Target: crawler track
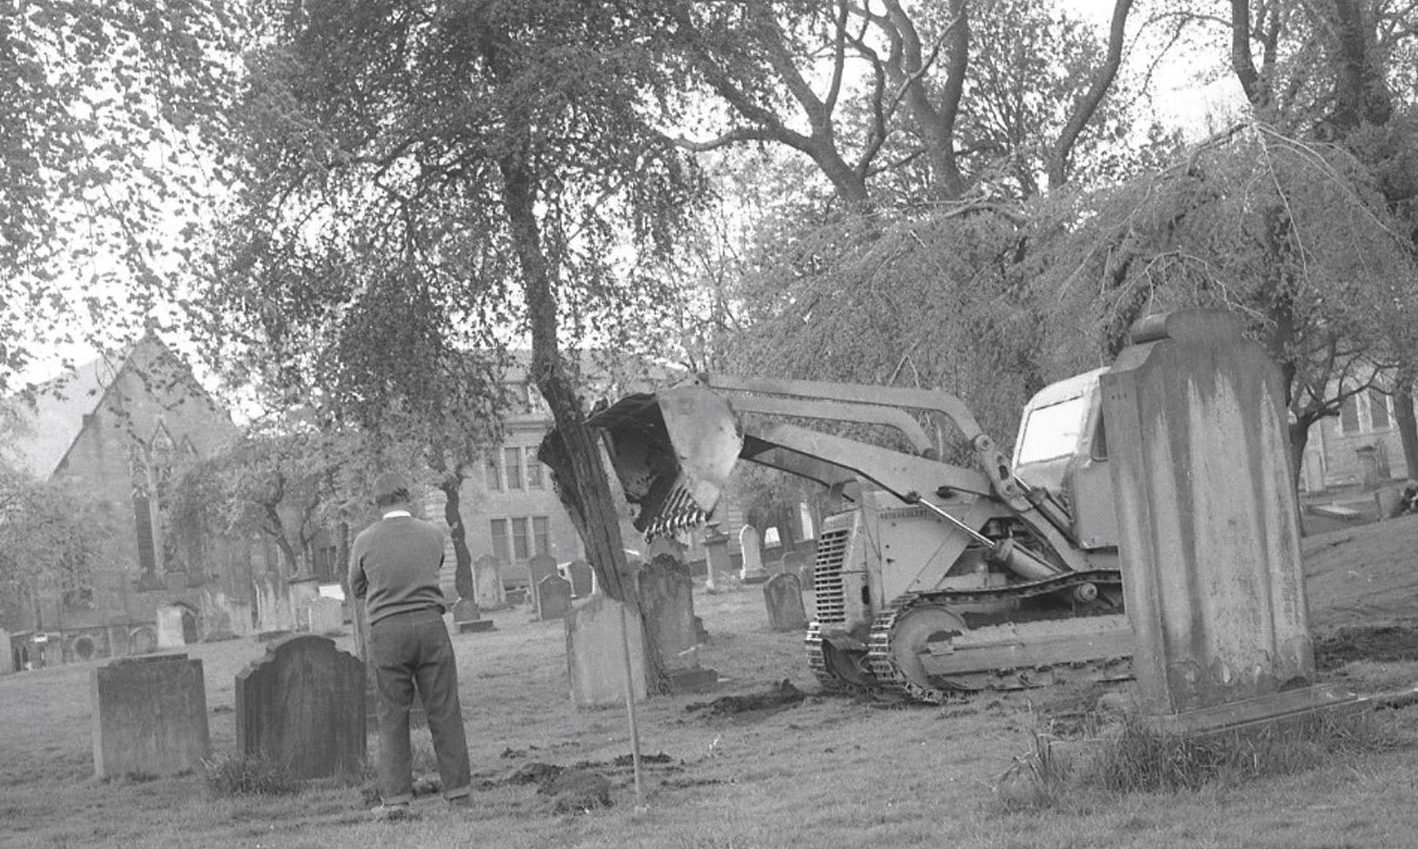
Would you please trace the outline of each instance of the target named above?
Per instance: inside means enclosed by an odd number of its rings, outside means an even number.
[[[933,704],[963,701],[976,691],[1036,686],[1052,677],[1049,670],[1034,668],[1010,676],[1003,670],[969,676],[951,682],[956,686],[931,686],[911,679],[900,667],[892,651],[893,631],[909,612],[925,605],[958,609],[989,602],[1020,601],[1069,590],[1087,584],[1111,590],[1121,586],[1121,573],[1115,570],[1091,570],[1064,574],[1039,581],[988,589],[952,590],[906,594],[892,601],[874,619],[865,660],[872,679],[870,688],[846,681],[834,673],[826,657],[819,623],[812,622],[805,637],[809,666],[826,688],[851,691],[870,690],[874,694]],[[1118,611],[1100,605],[1079,615],[1059,617],[1019,617],[1009,622],[970,629],[971,639],[989,638],[991,632],[1008,629],[1011,635],[1026,640],[1033,638],[1044,640],[1062,630],[1067,631],[1070,621]],[[1122,657],[1068,663],[1067,678],[1117,679],[1130,676],[1130,658]]]

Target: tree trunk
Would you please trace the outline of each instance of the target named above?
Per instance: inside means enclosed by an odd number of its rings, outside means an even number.
[[[1418,417],[1415,417],[1413,390],[1413,382],[1411,378],[1400,378],[1394,393],[1395,418],[1401,439],[1408,479],[1418,479]]]
[[[556,428],[543,442],[537,457],[550,468],[553,485],[585,544],[587,557],[605,594],[615,599],[639,606],[628,571],[619,522],[597,439],[585,423],[585,416],[558,346],[558,308],[551,270],[542,249],[540,230],[536,216],[535,179],[523,152],[513,152],[499,162],[503,185],[503,200],[522,277],[532,341],[532,376],[552,413]],[[641,616],[650,692],[665,693],[668,681],[660,650],[645,616]]]
[[[455,554],[455,588],[461,600],[473,600],[475,595],[472,569],[472,560],[466,537],[466,530],[461,516],[460,501],[461,475],[450,473],[440,481],[439,487],[445,496],[444,512]]]

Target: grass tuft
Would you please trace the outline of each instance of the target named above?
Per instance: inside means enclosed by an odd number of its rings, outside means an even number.
[[[1315,768],[1340,757],[1388,751],[1403,746],[1391,723],[1382,722],[1370,711],[1325,715],[1302,721],[1276,724],[1256,729],[1187,736],[1149,728],[1137,714],[1127,714],[1116,737],[1106,741],[1082,773],[1081,781],[1117,793],[1195,790],[1212,783],[1231,784],[1267,776],[1285,775]]]
[[[1052,809],[1057,807],[1066,795],[1073,771],[1067,760],[1059,755],[1054,747],[1055,739],[1050,735],[1035,732],[1032,736],[1031,748],[1027,754],[1017,757],[1009,769],[1000,777],[995,786],[996,795],[1007,810]]]
[[[225,797],[245,795],[292,795],[300,792],[306,783],[294,775],[288,764],[265,755],[252,755],[234,752],[223,752],[204,762],[206,783],[209,791],[214,797]]]
[[[1029,752],[1018,757],[994,785],[995,797],[1006,811],[1059,810],[1076,806],[1087,790],[1102,790],[1115,795],[1198,790],[1209,785],[1228,786],[1262,777],[1286,775],[1316,768],[1340,758],[1362,756],[1406,747],[1393,722],[1379,717],[1373,711],[1329,715],[1253,729],[1198,735],[1173,734],[1150,727],[1137,713],[1127,713],[1112,733],[1085,741],[1064,742],[1047,733],[1033,732]]]

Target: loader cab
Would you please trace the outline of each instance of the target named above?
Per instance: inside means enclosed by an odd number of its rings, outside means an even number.
[[[1099,378],[1108,369],[1100,368],[1048,386],[1035,395],[1024,408],[1013,458],[1013,468],[1016,475],[1031,486],[1044,488],[1064,504],[1072,515],[1074,536],[1081,547],[1091,550],[1116,547],[1118,535],[1102,408]]]

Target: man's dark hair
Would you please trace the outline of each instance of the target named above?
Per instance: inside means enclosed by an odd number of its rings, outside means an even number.
[[[408,490],[404,488],[400,488],[389,492],[383,493],[377,496],[375,500],[376,507],[381,508],[388,507],[397,504],[409,502],[411,500]]]

